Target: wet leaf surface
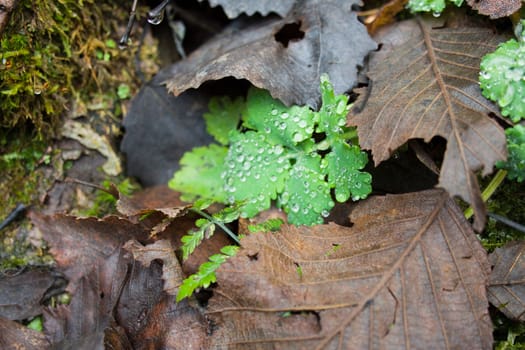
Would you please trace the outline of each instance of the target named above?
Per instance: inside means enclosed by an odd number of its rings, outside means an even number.
[[[503,17],[508,16],[517,11],[521,8],[522,4],[522,0],[467,0],[467,2],[473,9],[477,10],[480,14],[489,16],[492,18],[499,18]]]
[[[488,286],[488,296],[490,303],[499,309],[509,318],[514,320],[525,321],[525,258],[523,254],[525,250],[525,242],[512,242],[496,250],[488,256],[493,267]]]
[[[42,310],[44,301],[63,292],[67,282],[61,274],[48,268],[40,267],[42,268],[26,269],[13,275],[7,274],[0,274],[0,317],[12,320],[22,320],[32,318],[42,313]]]
[[[209,302],[208,315],[215,325],[209,347],[242,349],[269,348],[323,349],[385,347],[391,349],[420,348],[478,348],[489,349],[492,343],[491,324],[487,309],[485,287],[489,267],[485,252],[454,202],[442,191],[434,190],[405,195],[392,195],[372,198],[358,204],[351,214],[352,228],[344,227],[333,224],[298,228],[285,225],[280,232],[254,234],[242,239],[242,250],[217,271],[218,286]]]
[[[212,7],[221,6],[228,17],[228,18],[232,19],[237,17],[243,13],[250,16],[256,13],[260,13],[261,15],[265,16],[271,13],[276,13],[283,18],[290,10],[296,1],[294,0],[285,0],[276,2],[271,0],[252,1],[248,0],[247,1],[229,0],[212,0],[208,2]]]
[[[335,88],[336,95],[352,88],[357,80],[357,66],[362,64],[365,55],[377,46],[367,34],[366,29],[358,20],[351,7],[360,1],[330,0],[309,0],[298,3],[284,19],[268,18],[249,25],[244,21],[235,22],[223,32],[194,52],[186,59],[175,64],[165,73],[169,76],[166,80],[169,90],[177,95],[191,88],[197,88],[205,82],[232,76],[238,79],[246,79],[256,86],[268,90],[274,98],[278,98],[287,105],[309,105],[315,108],[321,100],[318,86],[321,74],[328,73]]]
[[[438,187],[444,188],[453,195],[458,195],[472,205],[475,211],[475,228],[481,231],[485,222],[485,210],[475,172],[481,169],[484,176],[492,172],[495,162],[506,157],[504,130],[489,116],[489,112],[498,115],[498,109],[482,97],[478,82],[480,57],[495,49],[504,38],[485,28],[468,27],[460,28],[432,28],[433,23],[419,19],[398,23],[377,40],[383,43],[382,49],[371,56],[369,74],[372,84],[369,92],[362,91],[361,100],[357,105],[366,104],[361,113],[355,112],[349,116],[349,123],[357,126],[361,147],[372,150],[375,164],[387,160],[394,150],[410,139],[421,138],[428,142],[437,135],[447,139],[447,149],[443,160]]]

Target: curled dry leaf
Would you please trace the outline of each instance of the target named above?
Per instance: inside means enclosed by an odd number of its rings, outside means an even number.
[[[42,313],[43,303],[51,297],[63,293],[65,287],[67,282],[60,273],[44,267],[26,269],[14,275],[5,275],[0,272],[0,316],[12,320],[22,320],[32,318]]]
[[[0,317],[0,348],[4,350],[18,350],[22,349],[27,350],[40,350],[49,348],[50,344],[45,335],[40,332],[30,329],[16,322]]]
[[[71,216],[58,214],[49,216],[30,211],[30,217],[33,223],[41,232],[43,237],[49,244],[51,253],[54,257],[59,268],[69,280],[67,290],[71,292],[75,290],[78,281],[95,267],[100,266],[106,269],[106,279],[109,286],[114,278],[112,268],[120,268],[120,274],[126,274],[124,266],[116,265],[117,261],[125,260],[120,253],[120,249],[125,242],[131,239],[145,239],[149,233],[140,226],[134,224],[127,220],[112,216],[103,219],[91,218],[78,218]]]
[[[490,303],[502,311],[508,318],[520,321],[525,321],[525,259],[524,255],[525,249],[525,241],[507,243],[504,247],[496,249],[489,257],[490,261],[493,266],[493,270],[490,276],[488,291],[488,295]]]
[[[485,252],[454,201],[442,190],[431,190],[411,194],[374,197],[358,204],[351,214],[352,228],[332,224],[306,227],[283,226],[280,232],[252,234],[242,239],[242,249],[216,272],[218,286],[209,302],[208,316],[215,327],[209,338],[209,349],[253,349],[280,348],[308,349],[377,348],[400,349],[459,349],[463,348],[490,349],[492,345],[492,329],[485,289],[489,267]]]
[[[467,2],[472,8],[476,10],[481,14],[490,16],[492,18],[499,18],[508,16],[517,11],[521,8],[522,4],[522,0],[467,0]]]
[[[240,79],[246,79],[256,86],[268,90],[273,97],[288,105],[309,105],[316,108],[320,100],[319,83],[321,74],[328,73],[338,95],[353,87],[357,78],[357,66],[362,64],[363,58],[377,46],[367,34],[366,29],[358,20],[356,15],[352,10],[352,6],[359,4],[360,0],[305,0],[298,3],[284,19],[265,19],[252,25],[239,27],[239,23],[234,23],[225,31],[191,54],[188,58],[173,65],[168,71],[171,76],[166,82],[169,90],[177,95],[191,88],[197,88],[206,81],[217,80],[231,76]]]
[[[279,1],[267,0],[260,0],[256,1],[248,0],[243,1],[235,0],[208,0],[211,7],[221,6],[229,19],[237,18],[240,14],[244,13],[251,17],[254,13],[259,13],[264,16],[265,16],[273,12],[278,14],[279,16],[284,17],[290,11],[296,0],[283,0]],[[198,0],[201,2],[204,0]]]
[[[162,277],[164,281],[164,286],[163,290],[170,295],[176,295],[181,284],[182,284],[183,276],[181,268],[170,242],[167,240],[159,240],[152,244],[144,246],[135,240],[130,240],[124,245],[124,249],[130,251],[135,259],[141,262],[144,266],[148,267],[153,260],[158,259],[163,260],[163,270]]]
[[[419,19],[398,23],[379,39],[384,45],[380,51],[371,55],[368,75],[371,80],[369,95],[364,91],[356,105],[362,106],[362,113],[349,114],[349,123],[357,126],[361,148],[372,149],[375,165],[388,158],[394,150],[410,139],[421,138],[428,142],[437,135],[447,139],[447,148],[442,165],[438,186],[444,188],[453,196],[458,195],[471,204],[476,212],[475,228],[480,231],[485,223],[485,210],[475,172],[483,167],[483,175],[490,174],[496,161],[506,159],[506,141],[503,129],[489,117],[489,113],[499,114],[498,109],[482,96],[478,82],[479,66],[481,57],[496,48],[504,39],[487,28],[470,26],[462,28],[432,28],[432,23]]]

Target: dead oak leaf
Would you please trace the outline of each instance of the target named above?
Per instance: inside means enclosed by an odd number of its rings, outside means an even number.
[[[352,6],[359,4],[360,0],[305,0],[298,3],[284,19],[265,19],[252,25],[245,26],[235,23],[215,38],[191,54],[188,58],[173,65],[167,72],[171,77],[166,82],[168,89],[177,96],[189,88],[197,88],[206,81],[217,80],[231,76],[240,79],[246,79],[256,86],[268,90],[273,97],[288,105],[309,105],[316,108],[320,100],[319,83],[321,74],[328,72],[336,93],[342,93],[353,87],[357,78],[357,66],[361,64],[365,55],[377,46],[367,33],[366,29],[358,20]]]
[[[494,267],[490,277],[488,292],[489,301],[509,318],[514,320],[525,321],[525,291],[524,287],[525,281],[525,241],[507,243],[504,247],[496,249],[489,257],[491,263]]]
[[[90,273],[94,267],[100,266],[107,270],[106,274],[109,284],[112,277],[112,268],[119,268],[120,274],[125,273],[125,266],[112,266],[113,263],[119,262],[124,259],[119,252],[125,242],[131,239],[138,239],[145,240],[148,236],[148,232],[144,228],[129,221],[115,216],[109,216],[102,219],[92,218],[78,218],[73,216],[58,214],[47,216],[34,212],[30,212],[31,221],[41,232],[43,237],[49,244],[51,253],[55,259],[60,270],[69,279],[68,291],[73,292],[76,288],[76,283],[83,277]]]
[[[506,159],[506,143],[503,129],[489,117],[489,113],[499,114],[498,110],[482,96],[478,83],[479,65],[481,57],[496,48],[503,38],[488,29],[477,27],[453,28],[431,28],[432,23],[417,19],[396,24],[379,40],[384,43],[381,50],[371,55],[369,73],[371,88],[368,99],[362,93],[362,101],[366,100],[362,113],[349,114],[349,123],[357,126],[360,146],[371,150],[376,164],[388,158],[393,151],[410,139],[421,138],[428,142],[437,135],[447,139],[447,148],[442,165],[438,186],[446,189],[452,195],[458,195],[471,204],[476,212],[475,229],[481,230],[485,222],[485,211],[475,173],[483,167],[483,175],[490,174],[496,161]]]
[[[508,16],[517,11],[521,8],[522,4],[522,0],[467,0],[467,2],[472,8],[476,10],[481,14],[490,16],[490,18],[499,18]]]
[[[359,203],[352,212],[351,219],[354,225],[350,228],[333,224],[299,228],[286,225],[278,232],[252,234],[242,239],[242,249],[216,272],[218,286],[209,302],[208,317],[215,326],[207,348],[227,349],[284,348],[304,349],[379,348],[397,349],[418,348],[454,349],[465,348],[490,349],[492,344],[492,330],[485,289],[489,267],[485,252],[456,204],[443,190],[431,190],[409,194],[374,197]]]
[[[279,1],[267,0],[263,0],[253,1],[249,0],[245,1],[233,0],[208,0],[211,7],[221,6],[228,18],[232,19],[237,17],[241,14],[244,13],[250,16],[254,15],[255,13],[259,13],[264,16],[265,16],[272,12],[276,13],[283,18],[290,10],[294,4],[296,0],[283,0]],[[204,0],[198,0],[201,2]]]

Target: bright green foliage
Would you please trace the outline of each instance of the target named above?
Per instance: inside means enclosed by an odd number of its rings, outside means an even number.
[[[502,115],[507,116],[514,122],[518,122],[521,119],[525,119],[525,43],[521,37],[519,41],[513,39],[501,44],[494,52],[484,56],[481,62],[481,67],[479,79],[481,88],[484,96],[489,99],[498,103],[501,108]]]
[[[32,321],[27,324],[27,328],[40,332],[44,331],[43,330],[43,325],[42,316],[36,316]]]
[[[446,6],[445,0],[409,0],[408,7],[412,12],[432,12],[437,15],[438,15],[443,11]],[[450,2],[454,4],[458,7],[462,5],[463,0],[450,0]]]
[[[196,289],[201,287],[206,288],[210,286],[210,284],[216,282],[216,270],[229,258],[235,255],[239,248],[238,246],[226,246],[221,249],[221,254],[216,254],[209,257],[209,261],[200,265],[199,270],[194,274],[185,279],[179,289],[176,300],[178,302],[187,297],[191,296]]]
[[[252,217],[260,212],[269,208],[272,200],[276,199],[278,193],[283,191],[290,166],[283,145],[271,145],[264,135],[253,131],[249,131],[243,134],[237,133],[232,135],[230,148],[225,160],[226,166],[223,174],[228,203],[245,202],[241,216],[246,217]]]
[[[183,260],[186,260],[189,256],[204,239],[204,238],[208,239],[215,233],[216,226],[219,226],[236,241],[237,239],[230,230],[225,227],[224,225],[232,222],[238,219],[239,215],[239,211],[238,207],[232,206],[233,207],[228,207],[210,216],[201,210],[205,209],[201,207],[200,209],[194,208],[192,210],[205,218],[197,219],[195,223],[197,229],[191,231],[186,235],[181,238],[183,244],[181,248],[183,256]]]
[[[194,148],[191,152],[186,152],[180,161],[181,168],[168,183],[171,188],[182,193],[181,199],[185,201],[191,202],[198,197],[208,198],[220,202],[224,202],[226,198],[221,177],[224,167],[224,160],[228,151],[228,148],[214,144],[210,144],[212,145]]]
[[[264,232],[274,232],[279,230],[280,228],[284,223],[283,219],[277,218],[271,218],[273,219],[268,219],[268,220],[259,224],[248,225],[248,229],[251,233]]]
[[[511,179],[515,179],[519,182],[525,181],[525,127],[519,124],[506,130],[508,154],[508,160],[504,162],[499,161],[496,165],[497,167],[508,171],[508,177]]]
[[[229,140],[228,138],[229,132],[236,129],[240,121],[243,110],[245,106],[242,98],[237,98],[233,100],[227,96],[222,98],[211,98],[209,105],[209,112],[203,115],[207,125],[207,132],[211,135],[222,145],[227,145]]]
[[[205,153],[211,148],[202,148],[192,151],[192,155],[185,155],[181,162],[182,168],[169,183],[171,187],[183,192],[186,198],[197,195],[230,204],[241,203],[241,217],[252,217],[269,208],[273,199],[286,211],[290,223],[300,225],[310,225],[321,223],[334,205],[330,190],[335,191],[337,201],[343,202],[351,198],[355,200],[365,198],[371,191],[371,175],[360,171],[366,165],[367,157],[357,146],[348,144],[345,138],[356,130],[345,127],[348,110],[348,97],[342,95],[336,96],[326,75],[321,80],[322,106],[318,113],[306,107],[287,107],[271,97],[268,92],[254,88],[249,91],[242,119],[242,129],[226,132],[217,122],[211,123],[212,116],[230,119],[216,109],[217,104],[225,106],[236,115],[223,124],[233,126],[237,124],[237,117],[241,109],[239,104],[228,99],[221,103],[214,102],[213,111],[206,118],[210,132],[217,138],[218,130],[228,135],[229,147],[222,166],[218,158],[221,154],[210,154],[209,160]],[[202,172],[203,164],[213,163],[213,177]],[[217,187],[221,180],[223,185],[222,190]],[[217,169],[223,169],[220,177]]]

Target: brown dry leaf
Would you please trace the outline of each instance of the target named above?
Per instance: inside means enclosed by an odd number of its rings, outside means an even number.
[[[7,275],[0,272],[0,316],[12,320],[22,320],[34,317],[42,313],[43,303],[52,296],[63,293],[64,287],[68,284],[61,274],[46,267],[38,267],[25,269],[19,273],[12,275]]]
[[[106,262],[115,259],[120,259],[120,249],[125,242],[131,239],[145,240],[149,234],[140,225],[136,225],[127,220],[112,216],[103,219],[91,218],[80,218],[59,214],[48,216],[42,215],[32,211],[29,216],[34,224],[42,233],[43,238],[49,243],[51,252],[61,270],[69,280],[68,291],[75,291],[78,280],[89,274],[95,266],[112,266]],[[107,271],[108,279],[112,279],[111,272]]]
[[[364,349],[368,348],[405,349],[492,349],[492,333],[485,288],[490,267],[484,250],[453,200],[443,190],[431,190],[410,194],[373,197],[358,204],[351,214],[352,228],[332,224],[307,227],[284,226],[280,232],[252,234],[242,239],[242,249],[216,272],[218,286],[209,302],[208,316],[215,328],[209,338],[209,348],[222,349]]]
[[[159,240],[152,244],[144,246],[135,240],[130,240],[124,245],[124,249],[130,251],[133,255],[134,259],[140,261],[144,266],[148,267],[153,260],[158,259],[163,260],[163,270],[162,277],[164,281],[164,285],[163,290],[170,295],[176,295],[183,279],[183,275],[181,267],[169,240]]]
[[[365,23],[367,27],[370,34],[374,34],[380,28],[387,24],[391,23],[395,21],[395,16],[406,8],[405,7],[409,0],[391,0],[378,8],[371,11],[365,11],[367,12],[371,12],[371,15],[365,19]]]
[[[272,12],[276,13],[282,17],[283,17],[290,11],[296,0],[282,0],[278,1],[268,0],[261,0],[255,1],[249,0],[245,1],[233,0],[210,0],[208,1],[211,7],[221,6],[228,18],[232,19],[237,17],[241,14],[244,13],[250,16],[254,15],[255,13],[259,13],[264,16],[265,16]],[[198,0],[201,2],[204,0]]]
[[[499,18],[508,16],[517,11],[521,8],[522,4],[522,0],[467,0],[467,2],[472,8],[476,10],[481,14],[490,16],[492,18]]]
[[[188,204],[180,200],[180,193],[174,191],[165,185],[147,188],[129,197],[120,195],[116,206],[118,211],[123,215],[129,217],[137,217],[147,213],[158,211],[170,218],[176,218],[184,215],[189,207]]]
[[[359,22],[352,6],[359,4],[360,0],[305,0],[297,3],[288,16],[282,19],[264,19],[252,25],[244,26],[235,23],[221,34],[191,54],[188,58],[173,65],[168,72],[171,76],[166,82],[169,90],[177,95],[191,88],[197,88],[205,82],[232,76],[238,79],[247,79],[255,86],[268,90],[274,98],[278,98],[287,105],[309,105],[316,108],[320,100],[319,83],[321,74],[328,72],[336,93],[342,93],[353,87],[357,78],[357,66],[362,64],[363,58],[377,46],[369,37],[365,27]]]
[[[507,244],[503,247],[496,249],[489,257],[490,261],[493,266],[493,270],[490,276],[488,291],[489,302],[502,311],[508,318],[521,321],[525,321],[525,259],[524,255],[525,247],[525,242],[520,241]]]
[[[496,161],[506,159],[506,143],[504,130],[487,115],[491,113],[499,114],[498,110],[482,96],[478,83],[479,65],[482,56],[496,48],[504,39],[490,30],[482,27],[448,28],[431,28],[432,23],[419,19],[397,23],[379,40],[384,43],[381,50],[371,55],[369,76],[372,82],[370,94],[362,112],[356,115],[349,115],[349,123],[357,126],[361,148],[372,149],[375,165],[388,158],[394,150],[410,139],[421,138],[428,142],[438,134],[447,140],[447,148],[441,168],[439,187],[445,188],[453,196],[458,195],[471,204],[476,212],[475,229],[481,230],[485,222],[485,210],[475,173],[483,167],[483,175],[490,174]],[[361,101],[367,99],[362,93]]]
[[[0,317],[0,349],[7,350],[44,350],[50,348],[50,344],[44,334],[30,329],[16,322]]]

